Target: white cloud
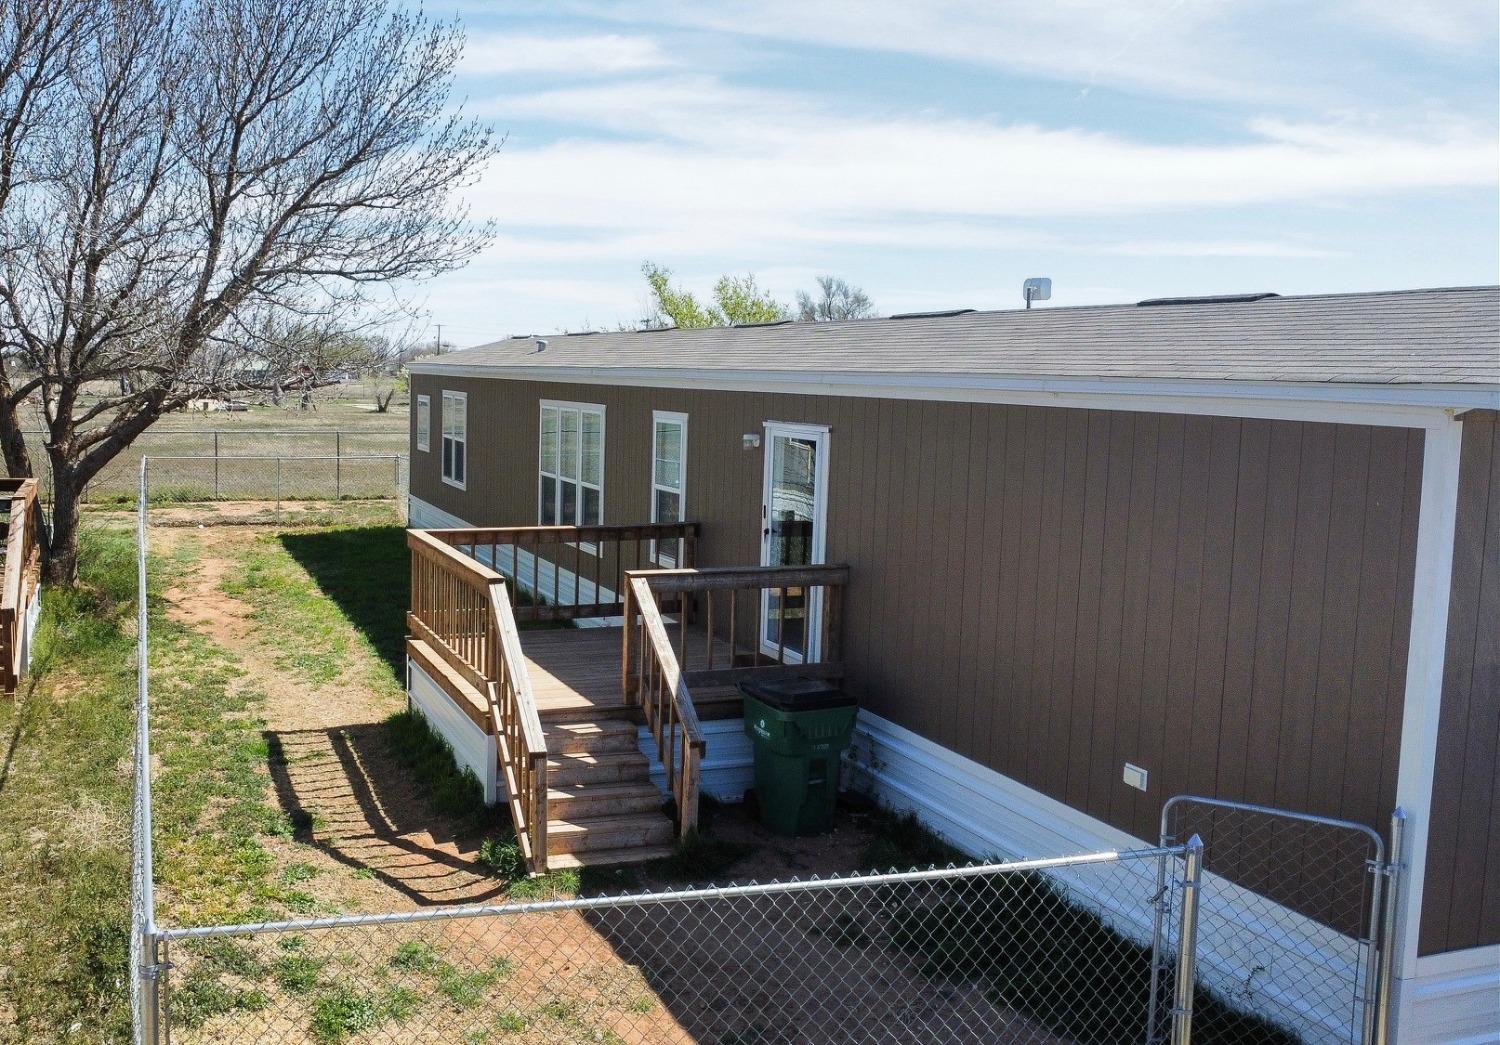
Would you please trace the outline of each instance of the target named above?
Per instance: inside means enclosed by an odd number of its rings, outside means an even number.
[[[1047,0],[737,0],[707,4],[694,0],[617,1],[578,4],[593,14],[833,47],[904,53],[962,62],[1087,86],[1100,85],[1181,97],[1326,104],[1337,98],[1361,98],[1371,89],[1391,94],[1404,85],[1378,73],[1370,45],[1421,56],[1426,48],[1473,58],[1491,82],[1497,18],[1494,0],[1330,0],[1314,5],[1287,4],[1281,0]]]
[[[1348,256],[1345,252],[1280,241],[1262,240],[1133,240],[1079,248],[1110,255],[1145,257],[1216,257],[1310,259],[1323,259]]]
[[[478,33],[470,36],[464,51],[461,73],[474,76],[541,74],[576,78],[620,74],[662,69],[676,64],[654,38],[613,34],[567,36],[497,33]]]
[[[1494,187],[1500,147],[1487,128],[1451,121],[1424,131],[1394,131],[1356,123],[1252,122],[1241,141],[1209,144],[1144,142],[1113,133],[969,119],[862,116],[825,109],[804,96],[760,90],[736,90],[707,77],[634,81],[537,93],[508,100],[512,111],[610,132],[604,137],[578,136],[530,147],[513,141],[472,196],[478,212],[496,218],[517,244],[559,260],[714,253],[732,246],[744,255],[820,245],[961,248],[1056,243],[1061,237],[1035,230],[1038,220],[1134,216],[1325,201],[1343,203],[1390,193]],[[1211,243],[1196,253],[1297,257],[1287,245]]]

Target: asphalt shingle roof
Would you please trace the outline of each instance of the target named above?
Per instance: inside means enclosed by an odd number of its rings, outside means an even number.
[[[442,357],[443,366],[526,369],[637,369],[669,371],[984,375],[988,376],[1450,386],[1500,386],[1500,286],[1192,302],[996,311],[930,317],[657,331],[543,335],[549,344],[539,352],[532,337],[513,337]]]

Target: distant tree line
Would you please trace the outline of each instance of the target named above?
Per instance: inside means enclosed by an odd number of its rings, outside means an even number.
[[[641,267],[651,295],[653,312],[647,321],[647,326],[673,326],[683,328],[697,328],[786,321],[794,318],[806,322],[844,321],[871,318],[876,314],[874,305],[864,291],[840,278],[827,275],[816,277],[817,292],[797,291],[795,312],[759,286],[753,274],[721,276],[711,291],[711,302],[700,302],[695,295],[672,283],[672,271],[649,260]]]

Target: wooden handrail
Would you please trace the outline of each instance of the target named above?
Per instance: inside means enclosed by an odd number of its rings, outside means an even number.
[[[39,584],[41,567],[39,533],[41,524],[38,482],[34,479],[8,479],[0,479],[0,496],[9,495],[9,512],[5,537],[5,557],[3,577],[0,581],[0,693],[14,693],[26,668],[26,629],[28,612]]]
[[[694,566],[699,525],[695,522],[628,525],[494,527],[421,530],[433,541],[490,566],[509,577],[517,593],[529,596],[529,601],[514,601],[516,617],[521,621],[562,620],[616,616],[623,612],[625,579],[629,572],[659,568],[665,560],[675,567]]]
[[[482,693],[488,706],[479,721],[496,742],[498,764],[519,845],[533,872],[543,872],[547,866],[547,748],[522,649],[508,584],[502,575],[469,556],[419,530],[409,530],[408,537],[412,566],[411,608],[408,613],[408,629],[474,689]],[[470,707],[457,693],[448,694],[469,713]]]
[[[851,572],[845,564],[777,567],[755,566],[633,571],[627,574],[622,647],[622,686],[624,703],[639,707],[651,732],[677,807],[679,831],[685,835],[697,826],[698,778],[706,749],[688,678],[708,685],[725,685],[753,676],[804,674],[837,677],[844,673],[839,658],[843,591]],[[779,591],[781,607],[787,606],[789,595],[810,607],[814,589],[821,592],[820,654],[815,662],[788,663],[783,630],[778,658],[763,666],[761,624],[757,624],[748,665],[740,663],[736,602],[740,592],[755,592],[755,616],[760,619],[760,592]],[[706,669],[688,672],[688,627],[697,611],[694,596],[703,603]],[[674,648],[662,610],[665,597],[675,596],[679,644]],[[715,620],[715,592],[729,592],[728,619]],[[723,633],[728,639],[728,664],[716,669],[713,661]]]
[[[699,779],[706,746],[699,719],[655,598],[645,577],[633,576],[627,581],[624,667],[627,678],[631,669],[628,637],[638,614],[642,634],[636,688],[648,727],[656,743],[659,760],[664,768],[667,786],[674,799],[679,836],[684,837],[697,829],[698,815]]]

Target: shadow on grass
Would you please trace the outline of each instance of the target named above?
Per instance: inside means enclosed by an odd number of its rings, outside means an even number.
[[[405,530],[397,524],[282,533],[277,538],[294,560],[306,570],[323,593],[337,604],[353,626],[363,634],[398,679],[405,677],[405,614],[409,604],[410,569]]]

